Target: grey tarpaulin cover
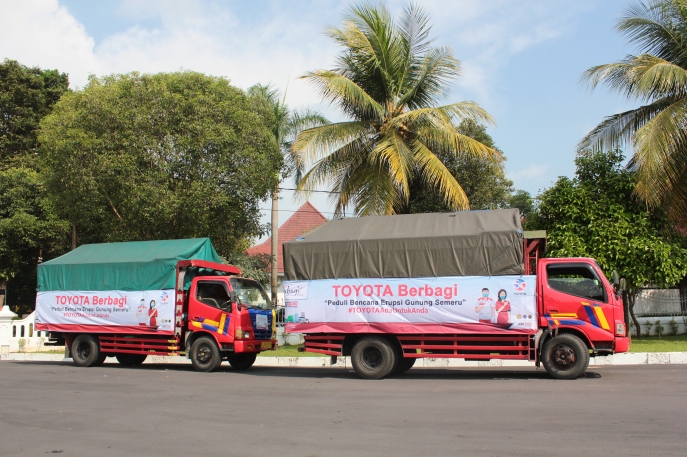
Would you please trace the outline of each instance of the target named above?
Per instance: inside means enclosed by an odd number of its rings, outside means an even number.
[[[464,211],[452,213],[437,213],[351,218],[330,221],[295,240],[283,244],[285,280],[305,280],[347,278],[381,278],[512,275],[524,274],[522,229],[518,209],[486,211]]]

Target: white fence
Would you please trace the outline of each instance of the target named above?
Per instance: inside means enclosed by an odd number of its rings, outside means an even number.
[[[637,297],[635,302],[634,311],[637,316],[654,315],[664,316],[673,315],[678,315],[687,311],[687,303],[683,302],[680,297],[680,293],[678,289],[651,289],[647,288],[642,290]]]
[[[0,312],[0,354],[6,354],[12,352],[36,352],[60,350],[63,348],[52,346],[44,346],[48,339],[47,331],[36,331],[34,327],[35,321],[35,312],[22,319],[16,319],[16,314],[12,313],[6,305]],[[664,329],[660,332],[664,335],[687,333],[687,316],[681,315],[671,316],[652,317],[646,316],[638,316],[642,335],[658,335],[659,326]],[[280,346],[285,344],[298,345],[303,343],[302,334],[285,334],[283,325],[280,321],[277,326],[277,339]]]
[[[48,346],[44,346],[48,339],[48,332],[35,330],[35,312],[34,312],[22,319],[16,319],[16,314],[12,313],[6,305],[0,312],[0,353],[29,352],[56,351],[62,350],[62,347]],[[277,335],[278,343],[281,347],[285,344],[296,345],[303,343],[302,335],[298,334],[285,334],[283,324],[277,326]]]
[[[16,315],[5,306],[0,314],[0,352],[38,352],[62,349],[44,345],[48,340],[48,334],[44,331],[36,331],[34,327],[35,323],[35,312],[22,319],[15,319]]]
[[[660,328],[662,327],[660,334],[663,335],[670,335],[683,334],[687,333],[687,316],[679,315],[675,316],[662,316],[658,317],[638,316],[637,317],[641,330],[641,335],[658,336]],[[631,325],[631,331],[633,336],[636,334],[634,330],[634,324],[632,321],[627,325]]]

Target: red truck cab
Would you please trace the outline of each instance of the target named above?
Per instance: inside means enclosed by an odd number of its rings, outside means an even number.
[[[587,344],[592,353],[600,355],[626,352],[629,348],[629,339],[626,334],[623,303],[616,285],[611,285],[594,259],[586,258],[552,258],[539,260],[537,266],[538,289],[537,293],[540,327],[553,335],[564,333],[575,335]],[[563,348],[552,357],[565,357]]]
[[[260,351],[276,349],[276,316],[269,298],[260,284],[256,281],[238,276],[240,270],[228,265],[213,264],[209,262],[189,261],[187,266],[185,262],[179,262],[177,281],[177,328],[184,328],[183,338],[186,355],[192,362],[195,368],[200,371],[212,371],[225,359],[236,369],[245,369],[251,367]],[[189,273],[193,273],[189,283]]]

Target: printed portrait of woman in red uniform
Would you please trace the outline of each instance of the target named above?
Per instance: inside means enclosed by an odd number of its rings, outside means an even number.
[[[158,326],[157,325],[158,309],[157,311],[155,299],[150,301],[150,306],[148,312],[149,322],[149,326],[154,327]]]
[[[505,290],[501,289],[498,293],[498,299],[494,306],[495,310],[495,324],[504,324],[506,325],[511,323],[511,306],[510,302],[506,300],[507,294]]]

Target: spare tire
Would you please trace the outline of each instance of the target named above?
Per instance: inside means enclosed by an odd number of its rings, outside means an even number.
[[[99,366],[103,365],[105,361],[108,356],[106,353],[103,353],[101,352],[99,357],[93,365],[91,365],[92,367]]]
[[[246,353],[242,354],[234,355],[228,357],[228,361],[231,366],[236,370],[240,371],[245,370],[251,367],[254,363],[256,361],[257,353]]]
[[[401,374],[406,372],[411,369],[414,365],[417,359],[418,358],[404,358],[406,357],[399,359],[397,365],[394,371],[394,374]]]
[[[351,360],[355,373],[359,376],[365,379],[382,379],[391,373],[395,366],[396,362],[396,352],[390,343],[384,337],[371,336],[360,339],[353,347],[351,353]]]
[[[74,340],[71,347],[72,358],[75,365],[81,367],[90,367],[96,365],[100,358],[100,349],[98,340],[96,336],[89,334],[80,334]]]
[[[123,366],[137,366],[142,364],[146,360],[147,356],[146,354],[130,354],[126,353],[124,354],[117,354],[116,357],[117,361]]]

